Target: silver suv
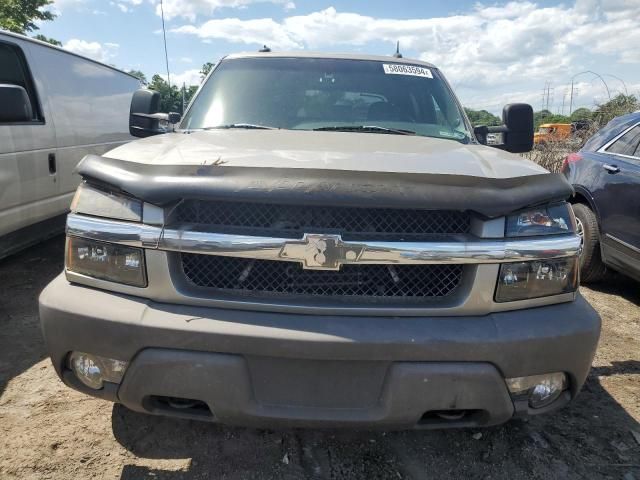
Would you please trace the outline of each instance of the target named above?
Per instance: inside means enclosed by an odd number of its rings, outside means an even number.
[[[66,270],[46,288],[39,299],[43,332],[54,366],[65,384],[88,394],[121,403],[137,411],[249,426],[330,426],[408,428],[483,426],[557,409],[575,397],[587,376],[600,333],[600,318],[578,292],[579,239],[568,197],[574,192],[565,179],[511,153],[531,149],[533,132],[531,106],[519,104],[505,106],[502,127],[472,127],[441,72],[429,63],[401,58],[264,52],[226,57],[216,65],[184,115],[158,113],[158,94],[142,90],[133,97],[130,132],[145,139],[122,146],[102,156],[86,156],[77,169],[83,179],[67,219]],[[489,133],[501,136],[501,145],[483,145]],[[178,124],[174,131],[160,135],[167,121]]]

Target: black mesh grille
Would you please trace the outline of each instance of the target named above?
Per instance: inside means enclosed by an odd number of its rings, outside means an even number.
[[[304,270],[300,264],[292,262],[256,260],[195,254],[181,254],[183,272],[191,283],[197,286],[224,291],[315,296],[367,297],[372,298],[441,298],[453,294],[461,282],[463,267],[458,265],[343,265],[340,271]]]
[[[241,233],[260,236],[276,236],[286,238],[301,238],[304,233],[328,233],[341,234],[344,240],[383,240],[393,241],[410,240],[414,241],[435,236],[468,233],[470,229],[470,217],[468,212],[395,209],[286,205],[276,205],[241,202],[216,202],[196,200],[187,200],[179,205],[176,211],[176,221],[182,222],[208,225],[220,233]]]

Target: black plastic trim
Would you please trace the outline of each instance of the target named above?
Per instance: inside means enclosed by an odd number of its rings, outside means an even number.
[[[551,173],[502,179],[457,175],[375,172],[312,169],[243,167],[233,167],[213,165],[167,165],[145,164],[91,155],[87,155],[75,170],[88,181],[108,185],[152,204],[163,205],[182,199],[224,200],[335,206],[359,206],[387,208],[415,208],[457,210],[461,211],[472,210],[488,217],[497,217],[531,206],[565,200],[575,192],[563,175]]]

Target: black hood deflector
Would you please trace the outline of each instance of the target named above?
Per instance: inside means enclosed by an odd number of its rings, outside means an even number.
[[[159,165],[138,163],[91,155],[87,155],[75,170],[88,182],[106,185],[153,204],[166,205],[181,199],[198,199],[248,201],[252,202],[388,208],[405,208],[474,211],[489,217],[502,216],[527,207],[567,199],[575,192],[563,175],[554,173],[499,179],[457,175],[374,172],[292,168],[237,167],[221,165]]]

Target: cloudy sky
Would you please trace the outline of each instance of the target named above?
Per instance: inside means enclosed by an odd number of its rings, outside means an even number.
[[[214,62],[226,54],[257,49],[265,43],[275,50],[301,50],[392,54],[399,39],[404,56],[430,61],[441,68],[466,106],[499,112],[503,104],[523,100],[540,110],[545,83],[550,85],[550,107],[555,112],[569,111],[569,83],[575,74],[574,106],[592,107],[608,98],[605,86],[595,75],[580,72],[590,70],[601,74],[612,96],[620,92],[640,94],[640,0],[569,0],[564,3],[545,1],[490,2],[434,0],[163,0],[172,80],[189,84],[199,81],[199,68],[207,61]],[[140,69],[148,76],[165,71],[159,0],[56,0],[53,8],[59,16],[55,21],[42,24],[40,33],[58,39],[69,49],[125,69]]]

